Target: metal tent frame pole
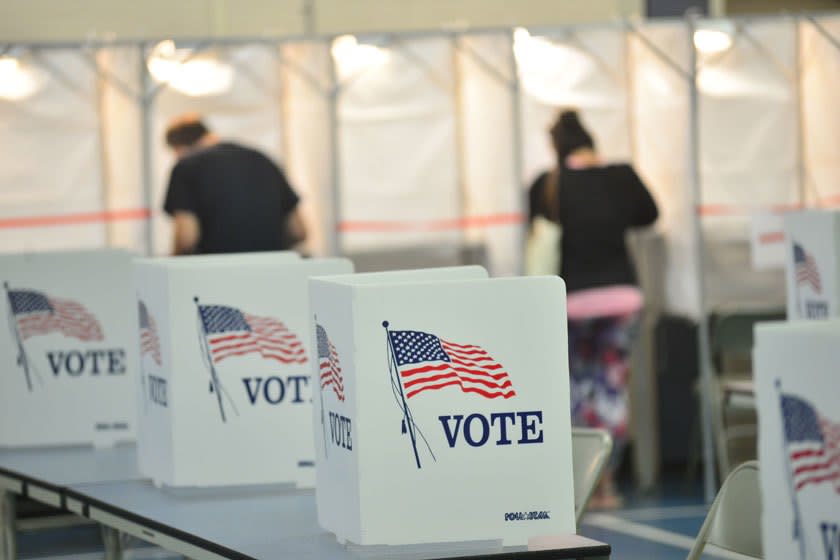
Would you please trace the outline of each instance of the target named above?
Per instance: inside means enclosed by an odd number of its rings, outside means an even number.
[[[329,118],[331,160],[330,164],[331,190],[331,211],[332,225],[329,229],[327,239],[327,254],[336,256],[342,254],[340,226],[341,226],[341,194],[342,186],[340,161],[341,161],[339,132],[340,122],[338,111],[338,102],[341,91],[335,59],[331,51],[331,41],[327,41],[327,57],[331,82],[327,98]]]
[[[702,203],[702,186],[699,108],[698,67],[697,52],[693,40],[698,18],[695,14],[689,14],[686,18],[687,36],[690,66],[689,97],[690,106],[689,151],[690,178],[692,190],[692,199],[695,259],[698,271],[697,278],[697,303],[699,307],[699,315],[697,328],[698,344],[698,364],[701,383],[700,390],[702,441],[704,465],[704,496],[707,502],[712,502],[717,492],[716,479],[716,456],[714,443],[712,401],[714,388],[711,355],[709,324],[706,306],[705,251],[705,241],[701,209]]]
[[[509,53],[509,66],[511,75],[509,84],[511,103],[513,161],[513,174],[515,178],[515,187],[519,189],[520,214],[527,217],[530,202],[528,190],[522,187],[524,168],[522,103],[521,82],[519,76],[519,67],[515,52],[515,44],[513,32],[508,35],[510,44]],[[524,248],[528,239],[528,225],[526,221],[519,229],[519,246],[524,249],[519,252],[516,268],[521,275],[525,272]]]
[[[154,218],[153,165],[151,144],[152,140],[151,107],[154,101],[154,92],[150,91],[151,80],[146,65],[146,55],[147,47],[145,43],[141,43],[139,50],[139,80],[141,91],[139,98],[140,108],[141,162],[141,180],[144,204],[148,212],[145,240],[147,256],[154,254],[155,238]]]

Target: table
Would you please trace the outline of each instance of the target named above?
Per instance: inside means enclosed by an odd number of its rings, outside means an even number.
[[[18,449],[0,449],[0,559],[16,559],[15,510],[15,495],[27,497],[56,508],[66,511],[64,490],[68,485],[107,481],[139,480],[141,477],[137,467],[136,447],[132,444],[121,444],[110,448],[96,449],[92,447],[69,447]],[[108,540],[113,536],[107,532],[104,537]]]
[[[132,445],[110,450],[79,449],[12,451],[0,451],[0,491],[28,496],[94,521],[109,529],[106,533],[106,557],[112,560],[121,558],[119,533],[125,533],[194,559],[226,559],[245,560],[288,558],[299,559],[350,560],[356,558],[468,558],[472,560],[547,559],[608,559],[611,551],[608,545],[577,536],[564,537],[564,542],[529,551],[523,548],[507,548],[496,551],[425,547],[376,547],[359,552],[350,552],[317,524],[314,491],[257,488],[220,489],[184,494],[167,492],[140,478],[136,468],[136,453]],[[14,559],[14,547],[1,549],[0,559]],[[4,534],[10,529],[4,515]]]

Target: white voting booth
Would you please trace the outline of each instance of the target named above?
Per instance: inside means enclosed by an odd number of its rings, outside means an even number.
[[[8,324],[0,330],[0,357],[3,374],[0,378],[0,446],[78,445],[83,444],[107,445],[124,440],[133,440],[135,432],[135,400],[136,348],[134,328],[136,309],[132,302],[130,253],[117,250],[0,255],[0,280],[4,286],[0,310]]]
[[[135,274],[140,321],[138,334],[142,350],[139,456],[141,473],[153,479],[156,484],[177,487],[199,487],[291,483],[310,488],[314,482],[314,450],[312,441],[309,332],[311,328],[307,291],[308,277],[352,273],[352,264],[344,259],[302,260],[291,254],[267,254],[136,261]]]
[[[838,366],[840,362],[840,321],[833,320],[781,323],[758,326],[756,331],[755,374],[759,419],[759,453],[763,510],[763,550],[767,560],[840,558],[840,409],[837,398]]]
[[[788,214],[785,221],[787,236],[787,313],[789,319],[822,319],[840,315],[840,261],[840,212],[824,210],[810,210]]]
[[[525,545],[531,536],[575,533],[566,336],[565,288],[557,277],[490,279],[479,266],[313,279],[310,294],[315,325],[313,342],[318,358],[312,365],[313,376],[320,379],[320,392],[313,399],[316,442],[317,500],[319,522],[340,541],[360,545],[411,545],[500,540],[509,545]]]

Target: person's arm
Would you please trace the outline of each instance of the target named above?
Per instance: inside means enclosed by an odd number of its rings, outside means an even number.
[[[189,254],[195,252],[201,236],[200,223],[196,213],[197,204],[186,172],[181,164],[176,164],[171,173],[169,184],[164,204],[164,211],[173,218],[173,231],[172,254],[177,255]]]
[[[650,192],[641,180],[632,167],[633,166],[626,166],[627,179],[631,193],[630,227],[643,227],[651,225],[658,219],[659,213],[657,205]]]
[[[280,195],[280,204],[284,214],[284,219],[282,222],[282,226],[287,237],[292,246],[296,245],[304,241],[307,235],[306,226],[299,209],[300,198],[290,184],[281,168],[272,162],[276,172],[276,182]]]
[[[298,208],[295,208],[288,216],[287,223],[286,225],[288,234],[293,244],[304,242],[307,236],[306,224]]]
[[[182,255],[194,253],[201,235],[199,219],[191,212],[183,210],[179,210],[174,213],[173,255]]]

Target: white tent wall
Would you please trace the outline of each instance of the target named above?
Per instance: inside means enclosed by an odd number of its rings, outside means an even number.
[[[579,110],[583,122],[591,131],[601,154],[607,161],[630,161],[632,158],[628,117],[624,47],[624,35],[621,29],[615,26],[561,30],[561,32],[529,35],[521,29],[515,33],[515,49],[522,92],[522,118],[524,153],[523,179],[528,185],[542,172],[552,167],[556,159],[551,146],[548,131],[561,108],[574,108]]]
[[[800,22],[802,98],[804,157],[806,169],[806,194],[810,203],[834,206],[840,204],[840,159],[836,156],[840,150],[840,104],[837,99],[840,88],[840,16],[817,18]]]
[[[338,102],[339,176],[342,249],[351,252],[410,246],[459,246],[463,237],[456,224],[462,213],[462,197],[459,181],[454,93],[455,81],[452,48],[447,38],[403,39],[384,45],[366,44],[362,37],[357,44],[333,49],[340,92]]]
[[[630,84],[632,143],[635,155],[634,162],[640,175],[653,193],[661,213],[656,228],[664,240],[664,255],[655,252],[656,239],[647,236],[643,254],[650,254],[649,270],[640,270],[643,276],[654,277],[656,286],[645,293],[649,305],[675,313],[696,317],[699,313],[698,287],[697,280],[699,270],[694,247],[695,233],[689,225],[695,218],[690,179],[689,112],[689,43],[686,24],[670,22],[662,24],[648,24],[630,29],[628,37],[629,64],[632,69]]]
[[[170,218],[162,212],[170,172],[175,158],[165,145],[164,137],[167,124],[172,118],[187,112],[198,112],[204,116],[209,127],[223,139],[231,140],[259,149],[280,164],[284,159],[283,146],[281,84],[278,55],[275,45],[246,45],[221,47],[213,50],[212,54],[233,67],[233,79],[229,90],[215,95],[187,96],[162,83],[153,103],[151,144],[154,185],[153,207],[154,233],[154,254],[169,254],[172,249],[172,230]]]
[[[515,89],[515,68],[510,33],[488,33],[464,36],[457,39],[457,66],[460,77],[459,114],[461,118],[461,151],[463,155],[464,213],[467,217],[466,242],[484,245],[489,269],[493,275],[508,275],[518,273],[521,269],[525,207],[518,175],[518,137],[515,131],[518,126]]]
[[[3,147],[3,164],[0,168],[0,189],[2,193],[0,251],[31,251],[101,246],[105,243],[104,196],[100,158],[99,116],[95,73],[85,53],[77,49],[45,50],[24,50],[18,58],[36,88],[32,96],[14,101],[0,97],[0,143]],[[2,83],[2,89],[10,87],[10,83]]]
[[[285,138],[287,172],[293,186],[301,196],[300,210],[307,225],[306,250],[315,255],[327,255],[337,253],[337,217],[335,210],[333,187],[333,135],[338,132],[331,129],[331,106],[330,101],[333,85],[329,43],[314,42],[290,43],[280,47],[283,64]]]
[[[106,180],[107,189],[106,206],[112,219],[107,222],[107,242],[109,246],[125,248],[143,255],[146,251],[146,234],[149,213],[144,197],[142,179],[142,155],[138,142],[141,137],[142,110],[140,100],[140,50],[137,46],[102,49],[97,52],[96,59],[99,68],[100,122],[103,138],[102,167]]]
[[[792,18],[776,18],[768,21],[742,22],[737,25],[732,47],[720,55],[699,55],[697,80],[700,97],[700,160],[702,184],[701,213],[704,217],[706,293],[706,308],[711,309],[730,304],[758,303],[782,306],[784,301],[784,278],[781,270],[755,271],[751,267],[749,238],[750,216],[755,211],[794,207],[800,202],[798,170],[799,148],[798,144],[799,110],[797,88],[797,38],[796,21]]]

